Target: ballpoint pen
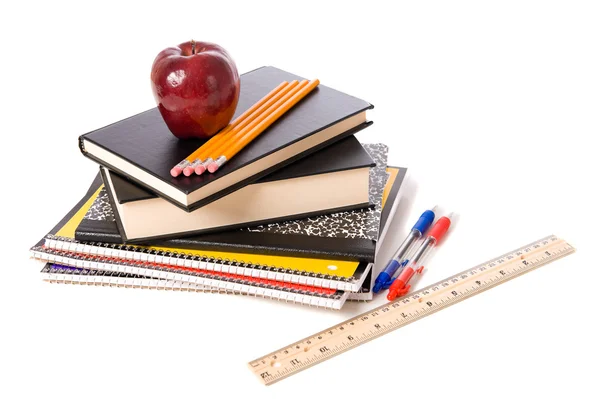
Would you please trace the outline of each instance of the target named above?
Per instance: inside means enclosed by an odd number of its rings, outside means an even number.
[[[421,274],[424,268],[423,263],[426,257],[431,251],[431,250],[442,238],[448,230],[451,224],[452,213],[447,217],[441,217],[434,225],[429,233],[408,263],[402,270],[400,274],[391,285],[387,297],[389,301],[393,300],[399,296],[403,296],[407,294],[411,287],[409,283],[415,273]]]
[[[424,212],[417,221],[404,241],[399,247],[396,252],[383,271],[378,276],[374,284],[373,291],[374,293],[378,293],[381,289],[388,288],[391,281],[398,269],[402,266],[414,243],[418,241],[431,225],[435,217],[435,205],[432,209]]]

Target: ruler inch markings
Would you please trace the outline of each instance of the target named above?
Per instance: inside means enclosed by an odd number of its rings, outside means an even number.
[[[361,314],[248,363],[249,368],[264,384],[269,385],[340,354],[462,301],[574,252],[574,248],[564,241],[551,235],[542,239],[500,256],[414,292]]]

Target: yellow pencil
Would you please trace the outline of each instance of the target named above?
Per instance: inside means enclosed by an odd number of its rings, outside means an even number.
[[[213,173],[265,130],[280,117],[314,89],[320,83],[317,78],[309,83],[306,81],[303,82],[265,112],[266,116],[256,123],[252,123],[242,130],[228,143],[227,147],[223,149],[221,153],[208,167],[209,172]]]
[[[270,116],[277,108],[305,86],[308,82],[305,80],[298,84],[283,96],[279,98],[277,102],[271,104],[263,113],[258,116],[242,129],[237,131],[229,137],[227,141],[221,141],[218,146],[214,147],[209,154],[211,160],[206,167],[214,162],[217,158],[220,155],[233,143],[238,140],[264,120]],[[295,81],[293,82],[297,83],[299,82]]]
[[[273,104],[277,102],[298,84],[298,81],[294,81],[278,86],[279,90],[272,95],[269,95],[264,98],[266,102],[262,100],[257,103],[260,107],[252,107],[253,112],[249,113],[244,120],[237,124],[234,128],[229,131],[220,139],[201,152],[203,153],[199,158],[198,156],[199,162],[194,162],[194,170],[196,174],[200,175],[205,172],[208,165],[214,160],[211,156],[215,149],[220,148],[223,144],[228,142],[231,138],[238,134],[239,131],[244,129],[247,125],[251,123]],[[204,147],[209,143],[205,143]]]
[[[171,174],[174,178],[178,176],[187,169],[188,172],[193,172],[196,165],[190,169],[191,165],[198,160],[203,161],[206,157],[205,153],[220,142],[222,139],[226,139],[228,134],[241,124],[251,115],[266,103],[289,85],[288,82],[283,82],[270,92],[227,126],[203,145],[171,169]],[[188,177],[191,173],[187,174]]]
[[[232,122],[216,135],[214,136],[186,158],[190,163],[183,170],[183,174],[188,177],[200,168],[205,169],[200,174],[206,169],[203,165],[203,161],[210,162],[207,158],[208,151],[217,145],[223,140],[227,140],[230,133],[233,133],[254,111],[279,92],[283,87],[287,86],[287,82],[283,82]]]

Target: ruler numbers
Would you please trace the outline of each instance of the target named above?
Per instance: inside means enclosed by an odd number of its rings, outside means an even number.
[[[249,363],[250,369],[266,384],[270,384],[311,366],[433,313],[476,294],[565,255],[575,251],[568,243],[551,236],[465,271],[432,285],[351,319],[273,353]]]

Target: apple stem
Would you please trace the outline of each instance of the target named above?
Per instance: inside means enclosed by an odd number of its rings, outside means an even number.
[[[196,54],[196,44],[195,40],[191,40],[192,50],[192,54]]]

